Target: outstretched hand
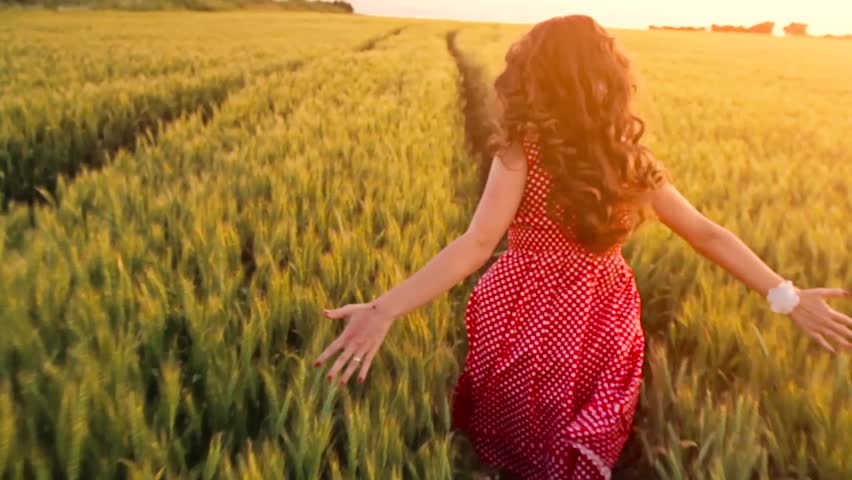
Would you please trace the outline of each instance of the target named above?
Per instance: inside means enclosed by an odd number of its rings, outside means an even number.
[[[811,289],[798,290],[800,301],[790,315],[799,327],[820,343],[827,350],[837,354],[835,348],[827,341],[829,337],[847,349],[852,348],[852,318],[833,309],[826,304],[824,298],[835,298],[852,297],[852,293],[843,289],[815,288]]]
[[[384,340],[395,319],[392,315],[370,304],[349,304],[336,309],[329,309],[323,310],[327,317],[337,319],[349,317],[348,322],[344,330],[321,354],[314,364],[318,367],[338,351],[342,351],[329,372],[327,378],[332,381],[337,374],[349,363],[340,380],[341,385],[346,383],[354,371],[360,366],[359,381],[363,382],[374,357]]]

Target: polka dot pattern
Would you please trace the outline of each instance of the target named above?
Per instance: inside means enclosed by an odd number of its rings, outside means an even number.
[[[524,143],[529,171],[523,199],[508,231],[509,248],[481,277],[469,297],[465,318],[469,348],[464,369],[452,394],[453,426],[467,434],[482,462],[509,470],[524,479],[608,479],[630,433],[641,388],[645,339],[640,321],[641,301],[632,270],[622,255],[621,243],[599,256],[587,250],[569,233],[564,233],[545,213],[545,199],[552,180],[539,164],[540,150],[535,143]]]

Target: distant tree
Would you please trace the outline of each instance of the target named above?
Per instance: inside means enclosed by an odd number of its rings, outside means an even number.
[[[325,12],[344,13],[354,13],[354,8],[350,2],[339,0],[273,0],[280,7],[289,10],[301,10]]]
[[[355,13],[355,9],[350,2],[334,2],[335,5],[338,5],[345,10],[350,13]]]
[[[745,28],[741,27],[726,25],[721,25],[713,24],[711,27],[711,31],[716,32],[744,32]]]
[[[333,1],[332,4],[337,7],[346,12],[350,13],[354,13],[354,9],[352,5],[349,3],[345,1]]]
[[[751,33],[772,34],[774,30],[775,26],[775,22],[762,22],[751,27],[747,30]]]
[[[655,30],[664,30],[687,31],[705,31],[708,29],[705,27],[701,27],[683,26],[679,27],[671,26],[663,25],[665,26],[659,26],[651,25],[648,29]]]
[[[767,21],[749,27],[722,25],[713,24],[710,29],[714,32],[726,32],[747,33],[768,34],[772,34],[776,23]]]
[[[784,27],[784,31],[786,35],[795,36],[807,36],[808,34],[807,30],[808,26],[807,24],[794,22]]]

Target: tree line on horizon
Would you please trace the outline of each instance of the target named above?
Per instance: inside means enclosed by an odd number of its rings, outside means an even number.
[[[713,32],[724,32],[745,33],[764,34],[771,35],[775,29],[775,22],[765,21],[748,27],[740,26],[712,24],[709,30]],[[807,30],[808,24],[796,22],[792,22],[783,28],[785,35],[790,36],[813,37]],[[708,27],[698,26],[665,26],[650,25],[648,29],[655,30],[696,31],[707,31]],[[852,39],[852,34],[842,35],[830,35],[815,36],[822,38],[845,39]]]
[[[98,9],[103,8],[127,10],[153,10],[182,9],[206,11],[227,10],[257,6],[272,6],[286,10],[302,10],[332,13],[354,13],[354,6],[347,1],[337,0],[0,0],[0,6],[4,5],[26,7],[37,7],[63,9],[68,8]]]

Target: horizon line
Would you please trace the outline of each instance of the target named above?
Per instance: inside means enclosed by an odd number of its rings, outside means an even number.
[[[388,18],[450,21],[470,23],[500,24],[511,25],[535,25],[540,21],[516,21],[485,19],[479,19],[467,17],[451,17],[438,15],[424,14],[411,14],[405,15],[378,13],[369,13],[354,11],[355,14],[359,15]],[[755,24],[748,24],[738,25],[735,23],[716,23],[692,25],[682,25],[648,24],[644,26],[632,25],[600,24],[606,28],[618,30],[624,30],[647,31],[653,26],[690,27],[704,27],[706,32],[711,32],[712,25],[750,27],[764,22],[759,22]],[[808,36],[815,37],[821,37],[830,35],[839,36],[843,36],[852,34],[852,32],[827,32],[818,30],[819,33],[808,32]],[[783,31],[784,25],[780,22],[769,20],[764,20],[767,22],[773,22],[775,27],[769,36],[775,36],[786,37]],[[730,33],[728,32],[712,32],[715,33]],[[805,23],[803,22],[790,22],[793,23]],[[812,24],[807,24],[809,29]],[[780,29],[780,33],[775,32]]]

